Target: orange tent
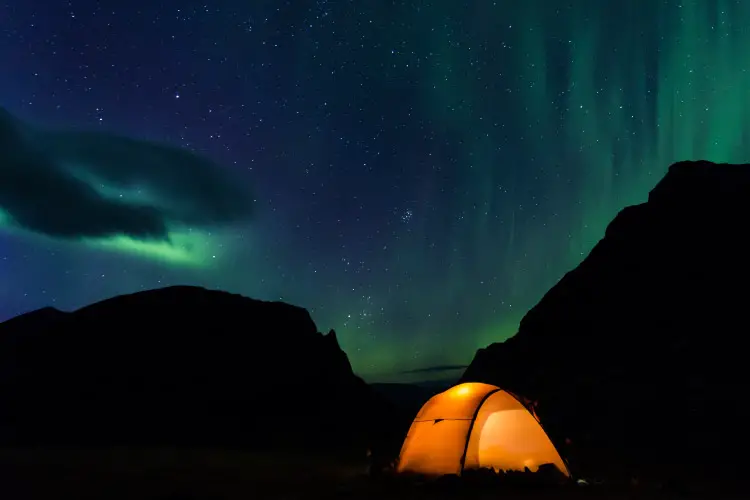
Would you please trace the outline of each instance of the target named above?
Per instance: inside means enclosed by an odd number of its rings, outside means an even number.
[[[567,467],[535,416],[511,394],[492,385],[480,383],[463,383],[433,397],[420,410],[410,428],[401,450],[397,470],[427,475],[459,474],[466,468],[492,468],[496,470],[523,470],[527,467],[534,472],[543,464],[554,464],[560,471],[569,476]]]

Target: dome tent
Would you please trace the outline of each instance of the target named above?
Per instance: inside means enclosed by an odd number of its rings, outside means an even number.
[[[496,470],[523,470],[527,468],[534,473],[542,464],[553,464],[566,476],[570,475],[567,467],[535,416],[511,394],[495,386],[481,383],[463,383],[434,396],[424,404],[411,425],[401,450],[397,471],[429,475],[461,474],[465,469],[480,468],[492,468]]]

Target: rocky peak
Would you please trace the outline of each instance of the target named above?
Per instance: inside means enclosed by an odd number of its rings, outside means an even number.
[[[574,470],[584,474],[605,474],[606,456],[620,462],[623,471],[662,474],[667,466],[683,476],[717,469],[716,456],[732,456],[731,450],[747,439],[747,432],[726,425],[726,415],[733,414],[733,419],[750,417],[750,410],[740,396],[748,379],[744,347],[748,329],[746,289],[750,283],[750,240],[746,236],[750,212],[750,165],[718,165],[707,162],[683,162],[674,165],[652,191],[647,203],[623,209],[608,227],[604,237],[578,267],[566,274],[524,317],[516,336],[478,351],[462,380],[493,383],[538,402],[538,416],[565,455],[567,441],[573,444],[567,451]]]

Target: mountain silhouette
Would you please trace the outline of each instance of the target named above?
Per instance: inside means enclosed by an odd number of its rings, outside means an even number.
[[[647,203],[624,208],[609,225],[604,237],[578,267],[566,274],[523,319],[515,337],[479,350],[461,380],[493,383],[534,401],[542,424],[578,474],[598,477],[696,479],[707,475],[727,477],[748,462],[744,454],[748,443],[747,420],[750,408],[746,401],[747,385],[748,287],[750,283],[750,165],[716,164],[700,161],[675,163],[650,193]]]
[[[265,302],[204,288],[178,286],[115,297],[69,313],[48,308],[25,314],[0,325],[0,444],[54,446],[162,445],[289,449],[355,453],[364,458],[368,446],[379,441],[378,429],[387,429],[383,402],[362,379],[356,376],[333,331],[323,336],[305,309],[278,302]]]

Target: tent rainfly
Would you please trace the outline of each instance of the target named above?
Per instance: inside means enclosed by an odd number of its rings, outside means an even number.
[[[567,467],[536,417],[511,394],[495,386],[481,383],[464,383],[434,396],[421,408],[409,430],[399,456],[397,471],[429,475],[461,474],[467,468],[492,468],[496,470],[523,470],[527,468],[534,473],[543,464],[554,464],[566,477],[570,475]]]

